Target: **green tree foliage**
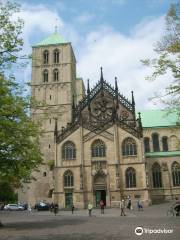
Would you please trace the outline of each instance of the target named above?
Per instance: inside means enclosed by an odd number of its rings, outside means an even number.
[[[5,69],[10,67],[12,63],[16,63],[19,57],[18,53],[22,48],[23,44],[23,40],[21,36],[22,31],[23,23],[22,19],[17,18],[16,20],[13,20],[13,14],[14,14],[20,11],[20,10],[19,6],[15,3],[7,2],[5,5],[1,0],[0,2],[0,70],[1,72]]]
[[[154,50],[157,54],[157,58],[153,59],[146,59],[142,61],[145,65],[153,67],[153,74],[147,78],[152,80],[156,79],[160,76],[166,74],[167,72],[171,72],[173,79],[172,83],[167,87],[166,92],[166,96],[164,97],[169,97],[167,101],[165,99],[165,103],[171,108],[176,109],[178,113],[180,112],[179,108],[180,104],[180,14],[180,4],[172,4],[170,7],[168,12],[166,16],[166,30],[164,35],[160,41],[156,43],[156,46]]]
[[[31,118],[28,114],[29,106],[29,101],[22,97],[20,93],[21,92],[17,84],[11,81],[6,80],[2,77],[0,77],[0,138],[0,179],[4,181],[8,181],[16,187],[18,187],[21,180],[27,181],[30,180],[30,176],[32,169],[36,169],[41,162],[41,156],[39,146],[39,139],[38,137],[39,131],[38,125],[36,125],[32,122]]]
[[[21,35],[23,24],[22,19],[13,20],[14,16],[13,14],[19,11],[19,7],[15,3],[5,2],[0,2],[0,182],[7,182],[14,187],[19,187],[22,181],[29,181],[31,178],[31,172],[36,169],[42,161],[39,145],[39,138],[40,134],[39,130],[39,126],[32,121],[30,115],[30,102],[28,97],[24,97],[24,93],[15,79],[6,77],[8,75],[9,67],[13,67],[13,64],[17,63],[21,49],[23,45],[23,41]]]
[[[1,191],[0,198],[0,202],[5,203],[13,202],[17,202],[17,193],[15,193],[13,187],[7,182],[0,182],[0,187]]]

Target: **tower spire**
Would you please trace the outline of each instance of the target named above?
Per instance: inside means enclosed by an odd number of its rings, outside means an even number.
[[[102,85],[104,80],[103,75],[103,68],[101,66],[100,71],[101,69],[101,74],[100,79]]]
[[[117,81],[117,77],[115,77],[115,89],[116,103],[116,109],[120,108],[119,107],[118,100],[118,88]]]
[[[132,108],[134,121],[134,123],[136,119],[135,106],[134,94],[132,90],[131,92],[132,96]]]
[[[91,111],[90,104],[90,91],[89,82],[89,78],[87,81],[87,94],[88,106],[88,110]]]
[[[115,77],[115,89],[117,93],[118,91],[117,78],[118,77]]]
[[[88,78],[87,83],[87,94],[89,94],[90,93],[89,80]]]
[[[134,96],[133,90],[132,92],[131,90],[132,98],[132,105],[135,105]]]

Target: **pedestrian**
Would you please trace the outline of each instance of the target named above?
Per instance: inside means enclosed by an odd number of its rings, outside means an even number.
[[[89,201],[88,208],[89,215],[91,218],[91,215],[93,206]]]
[[[72,204],[71,208],[72,214],[74,213],[74,209],[75,209],[74,205]]]
[[[138,199],[137,203],[138,211],[142,210],[143,212],[143,207],[142,203],[140,199]]]
[[[54,204],[53,201],[50,205],[50,212],[53,212],[54,208]]]
[[[31,207],[30,202],[28,205],[28,211],[30,214],[32,210]]]
[[[129,196],[128,201],[127,207],[130,211],[131,209],[131,198]]]
[[[104,214],[104,209],[105,205],[103,200],[100,201],[101,214]]]
[[[125,202],[123,198],[120,202],[121,216],[126,216],[125,211]]]
[[[59,209],[57,202],[55,205],[54,203],[54,214],[56,215],[58,213],[58,209]]]

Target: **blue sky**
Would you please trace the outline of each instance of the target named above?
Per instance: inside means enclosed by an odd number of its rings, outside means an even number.
[[[101,25],[108,25],[114,28],[115,30],[120,31],[125,34],[130,34],[132,28],[137,24],[143,20],[147,20],[156,17],[158,17],[166,13],[170,4],[176,1],[171,0],[54,0],[52,5],[52,0],[30,0],[32,1],[24,0],[19,0],[19,3],[28,5],[32,6],[41,5],[50,9],[57,12],[62,19],[69,24],[74,25],[81,34],[85,34]],[[77,18],[83,22],[84,21],[83,27],[79,28],[79,24]]]
[[[172,0],[56,0],[52,1],[48,0],[30,0],[19,0],[22,6],[22,11],[18,15],[25,20],[25,26],[23,35],[25,43],[24,50],[27,53],[31,53],[31,46],[54,32],[55,25],[58,25],[58,31],[66,40],[71,42],[77,59],[77,71],[78,75],[83,77],[85,84],[88,77],[92,86],[99,80],[99,68],[103,65],[105,79],[114,85],[114,77],[118,76],[118,84],[122,93],[128,97],[130,96],[130,91],[134,90],[139,109],[153,108],[159,106],[148,99],[152,97],[154,92],[158,90],[162,92],[165,87],[169,84],[171,77],[168,73],[167,76],[161,77],[159,81],[151,83],[146,81],[145,77],[152,71],[141,65],[140,59],[148,57],[154,57],[155,53],[153,51],[154,45],[162,36],[164,32],[164,18],[171,3],[176,2]],[[16,74],[25,81],[30,79],[30,65],[21,73]]]

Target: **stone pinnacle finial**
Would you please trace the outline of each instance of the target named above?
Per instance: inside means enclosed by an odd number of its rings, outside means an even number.
[[[103,76],[103,68],[101,66],[100,71],[101,69],[101,73],[100,80],[102,84],[104,79]]]
[[[87,94],[89,94],[90,93],[89,80],[88,78],[87,83]]]
[[[117,78],[116,76],[115,79],[115,90],[118,91]]]
[[[133,90],[132,92],[131,90],[132,98],[132,104],[135,105],[134,96]]]

